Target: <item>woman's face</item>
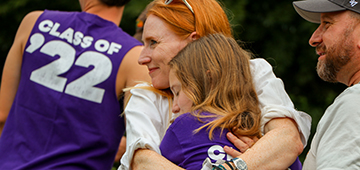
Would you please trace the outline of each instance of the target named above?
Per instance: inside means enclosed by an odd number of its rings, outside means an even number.
[[[184,92],[182,85],[176,76],[176,75],[173,69],[170,69],[169,78],[170,88],[172,92],[174,97],[173,100],[172,112],[176,114],[177,113],[181,113],[179,114],[190,112],[193,105],[193,103]]]
[[[182,38],[169,29],[167,23],[160,18],[154,15],[149,15],[145,22],[143,34],[144,48],[140,55],[138,62],[142,65],[146,65],[148,68],[150,77],[152,78],[152,83],[155,88],[160,89],[164,89],[169,88],[169,67],[168,62],[183,48],[188,44],[187,40]]]

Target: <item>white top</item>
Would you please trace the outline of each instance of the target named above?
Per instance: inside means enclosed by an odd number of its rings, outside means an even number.
[[[130,164],[135,150],[141,148],[145,148],[153,150],[160,154],[161,154],[159,146],[169,124],[170,114],[173,116],[170,112],[169,102],[167,98],[160,95],[149,90],[141,89],[133,89],[130,91],[132,95],[125,109],[126,121],[126,132],[127,136],[126,147],[126,151],[121,160],[121,165],[118,169],[129,169]],[[261,129],[264,133],[264,125],[272,119],[282,117],[288,117],[294,119],[298,126],[302,141],[305,147],[310,134],[311,118],[308,114],[296,110],[291,100],[285,90],[282,80],[276,77],[273,72],[270,64],[265,59],[252,59],[250,61],[252,74],[255,87],[259,100],[262,113],[261,124]],[[146,86],[146,84],[136,85],[139,86]]]
[[[315,136],[313,137],[310,149],[304,162],[303,169],[308,170],[316,169],[327,170],[356,170],[360,169],[360,96],[360,83],[348,88],[334,100],[334,103],[328,107],[318,124]]]

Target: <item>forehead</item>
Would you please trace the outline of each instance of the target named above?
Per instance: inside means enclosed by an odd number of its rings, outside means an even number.
[[[350,21],[351,19],[350,14],[351,16],[351,12],[349,11],[340,11],[338,12],[322,13],[321,14],[321,19],[322,21],[325,20],[344,21]]]
[[[171,68],[170,67],[169,76],[170,81],[174,81],[177,80],[176,74],[175,73],[175,69]]]
[[[160,18],[152,14],[150,14],[147,18],[144,25],[144,30],[145,28],[145,27],[149,29],[145,29],[147,30],[151,30],[149,28],[156,28],[156,26],[161,27],[165,26],[165,22]]]
[[[174,69],[170,69],[169,76],[169,80],[170,88],[172,89],[176,88],[175,89],[178,87],[181,87],[181,84],[177,77],[175,73],[175,70]]]
[[[168,25],[164,20],[159,17],[156,16],[152,14],[148,16],[148,17],[146,20],[143,31],[145,39],[147,37],[153,36],[151,37],[160,37],[175,36],[175,34],[170,30]]]

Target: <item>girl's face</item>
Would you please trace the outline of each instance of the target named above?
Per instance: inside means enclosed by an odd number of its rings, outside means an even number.
[[[170,88],[174,96],[172,110],[173,113],[181,113],[179,114],[190,112],[193,105],[193,103],[184,92],[182,89],[182,86],[180,82],[176,76],[174,71],[175,70],[171,69],[170,70],[169,76]]]
[[[182,39],[171,30],[169,29],[167,24],[160,18],[154,15],[149,15],[145,23],[144,28],[143,34],[144,48],[141,53],[138,62],[142,65],[146,65],[148,68],[150,77],[152,78],[152,83],[155,88],[160,89],[164,89],[169,88],[169,69],[168,63],[179,51],[185,47],[188,43],[186,39]]]

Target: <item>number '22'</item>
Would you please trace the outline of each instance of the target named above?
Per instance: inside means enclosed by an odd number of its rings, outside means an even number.
[[[106,55],[93,51],[89,51],[82,53],[75,62],[75,56],[76,52],[74,48],[65,42],[59,40],[55,40],[48,42],[44,45],[44,35],[37,33],[31,36],[30,41],[31,45],[26,50],[26,52],[32,53],[43,45],[40,52],[50,56],[51,57],[58,55],[60,58],[50,63],[35,70],[31,73],[30,80],[56,91],[65,93],[76,97],[94,102],[101,103],[105,92],[105,90],[94,86],[106,80],[110,76],[112,69],[112,64],[110,60]],[[70,70],[73,64],[84,67],[95,66],[92,70],[75,80],[66,85],[68,79],[66,78],[58,76]]]

